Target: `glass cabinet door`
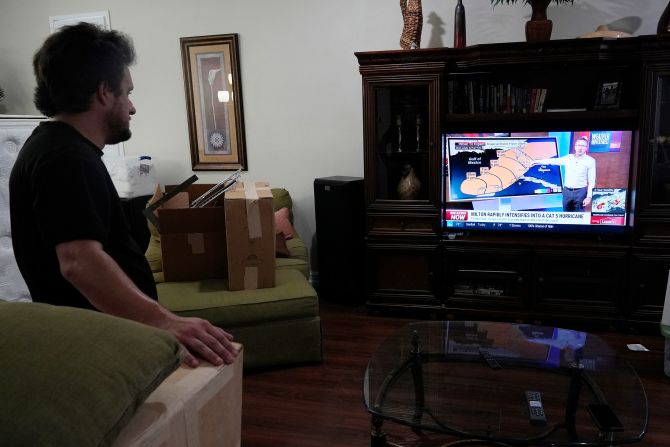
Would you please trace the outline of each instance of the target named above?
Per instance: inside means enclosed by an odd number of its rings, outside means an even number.
[[[656,78],[656,88],[655,90],[656,96],[654,120],[651,136],[651,184],[649,205],[670,205],[670,73],[661,75]]]
[[[639,141],[639,168],[637,174],[637,194],[635,206],[634,235],[634,243],[656,247],[660,244],[670,247],[670,227],[667,223],[670,218],[670,64],[659,65],[650,65],[646,74],[644,107],[641,118],[641,131]]]
[[[367,157],[369,177],[374,182],[374,196],[372,201],[429,202],[436,202],[433,186],[438,173],[432,172],[436,166],[430,161],[435,155],[435,122],[433,98],[435,81],[408,83],[374,83],[368,91],[370,99],[368,115],[372,120],[369,125]]]

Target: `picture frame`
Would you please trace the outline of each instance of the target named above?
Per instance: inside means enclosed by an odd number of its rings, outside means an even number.
[[[80,22],[92,23],[106,30],[111,30],[109,11],[106,10],[100,11],[67,15],[49,16],[50,32],[53,33],[64,26],[74,25]]]
[[[246,151],[239,56],[239,39],[238,34],[215,35],[180,38],[180,42],[187,112],[191,158],[193,170],[248,170]]]
[[[622,82],[614,80],[600,82],[598,85],[594,108],[596,110],[619,109],[622,86]]]

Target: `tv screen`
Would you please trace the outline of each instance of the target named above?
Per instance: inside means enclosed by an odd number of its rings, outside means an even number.
[[[628,195],[632,132],[627,130],[588,130],[580,131],[518,132],[511,133],[443,134],[443,195],[442,226],[447,231],[490,229],[497,230],[615,233],[625,231],[628,213]]]

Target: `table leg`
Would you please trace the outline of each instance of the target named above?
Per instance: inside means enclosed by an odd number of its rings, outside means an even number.
[[[420,424],[423,416],[425,404],[425,391],[423,377],[420,340],[417,331],[414,331],[412,339],[412,348],[411,352],[412,356],[411,370],[414,387],[415,399],[415,409],[413,418],[413,422],[418,425]],[[420,432],[421,430],[414,428],[413,431]]]
[[[565,426],[569,436],[573,441],[578,439],[576,428],[576,423],[575,419],[579,401],[579,397],[582,386],[582,373],[583,367],[578,364],[571,365],[571,380],[566,404],[565,417]]]
[[[383,418],[374,414],[372,417],[371,440],[371,447],[386,447],[387,443],[386,434],[382,431]]]

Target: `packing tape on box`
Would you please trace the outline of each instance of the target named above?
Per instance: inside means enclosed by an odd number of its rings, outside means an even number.
[[[205,252],[204,235],[203,233],[187,233],[187,241],[191,248],[191,254],[202,254]]]
[[[256,186],[254,182],[246,182],[244,185],[245,199],[249,238],[252,239],[260,238],[262,235],[260,208],[259,198],[256,190]]]

